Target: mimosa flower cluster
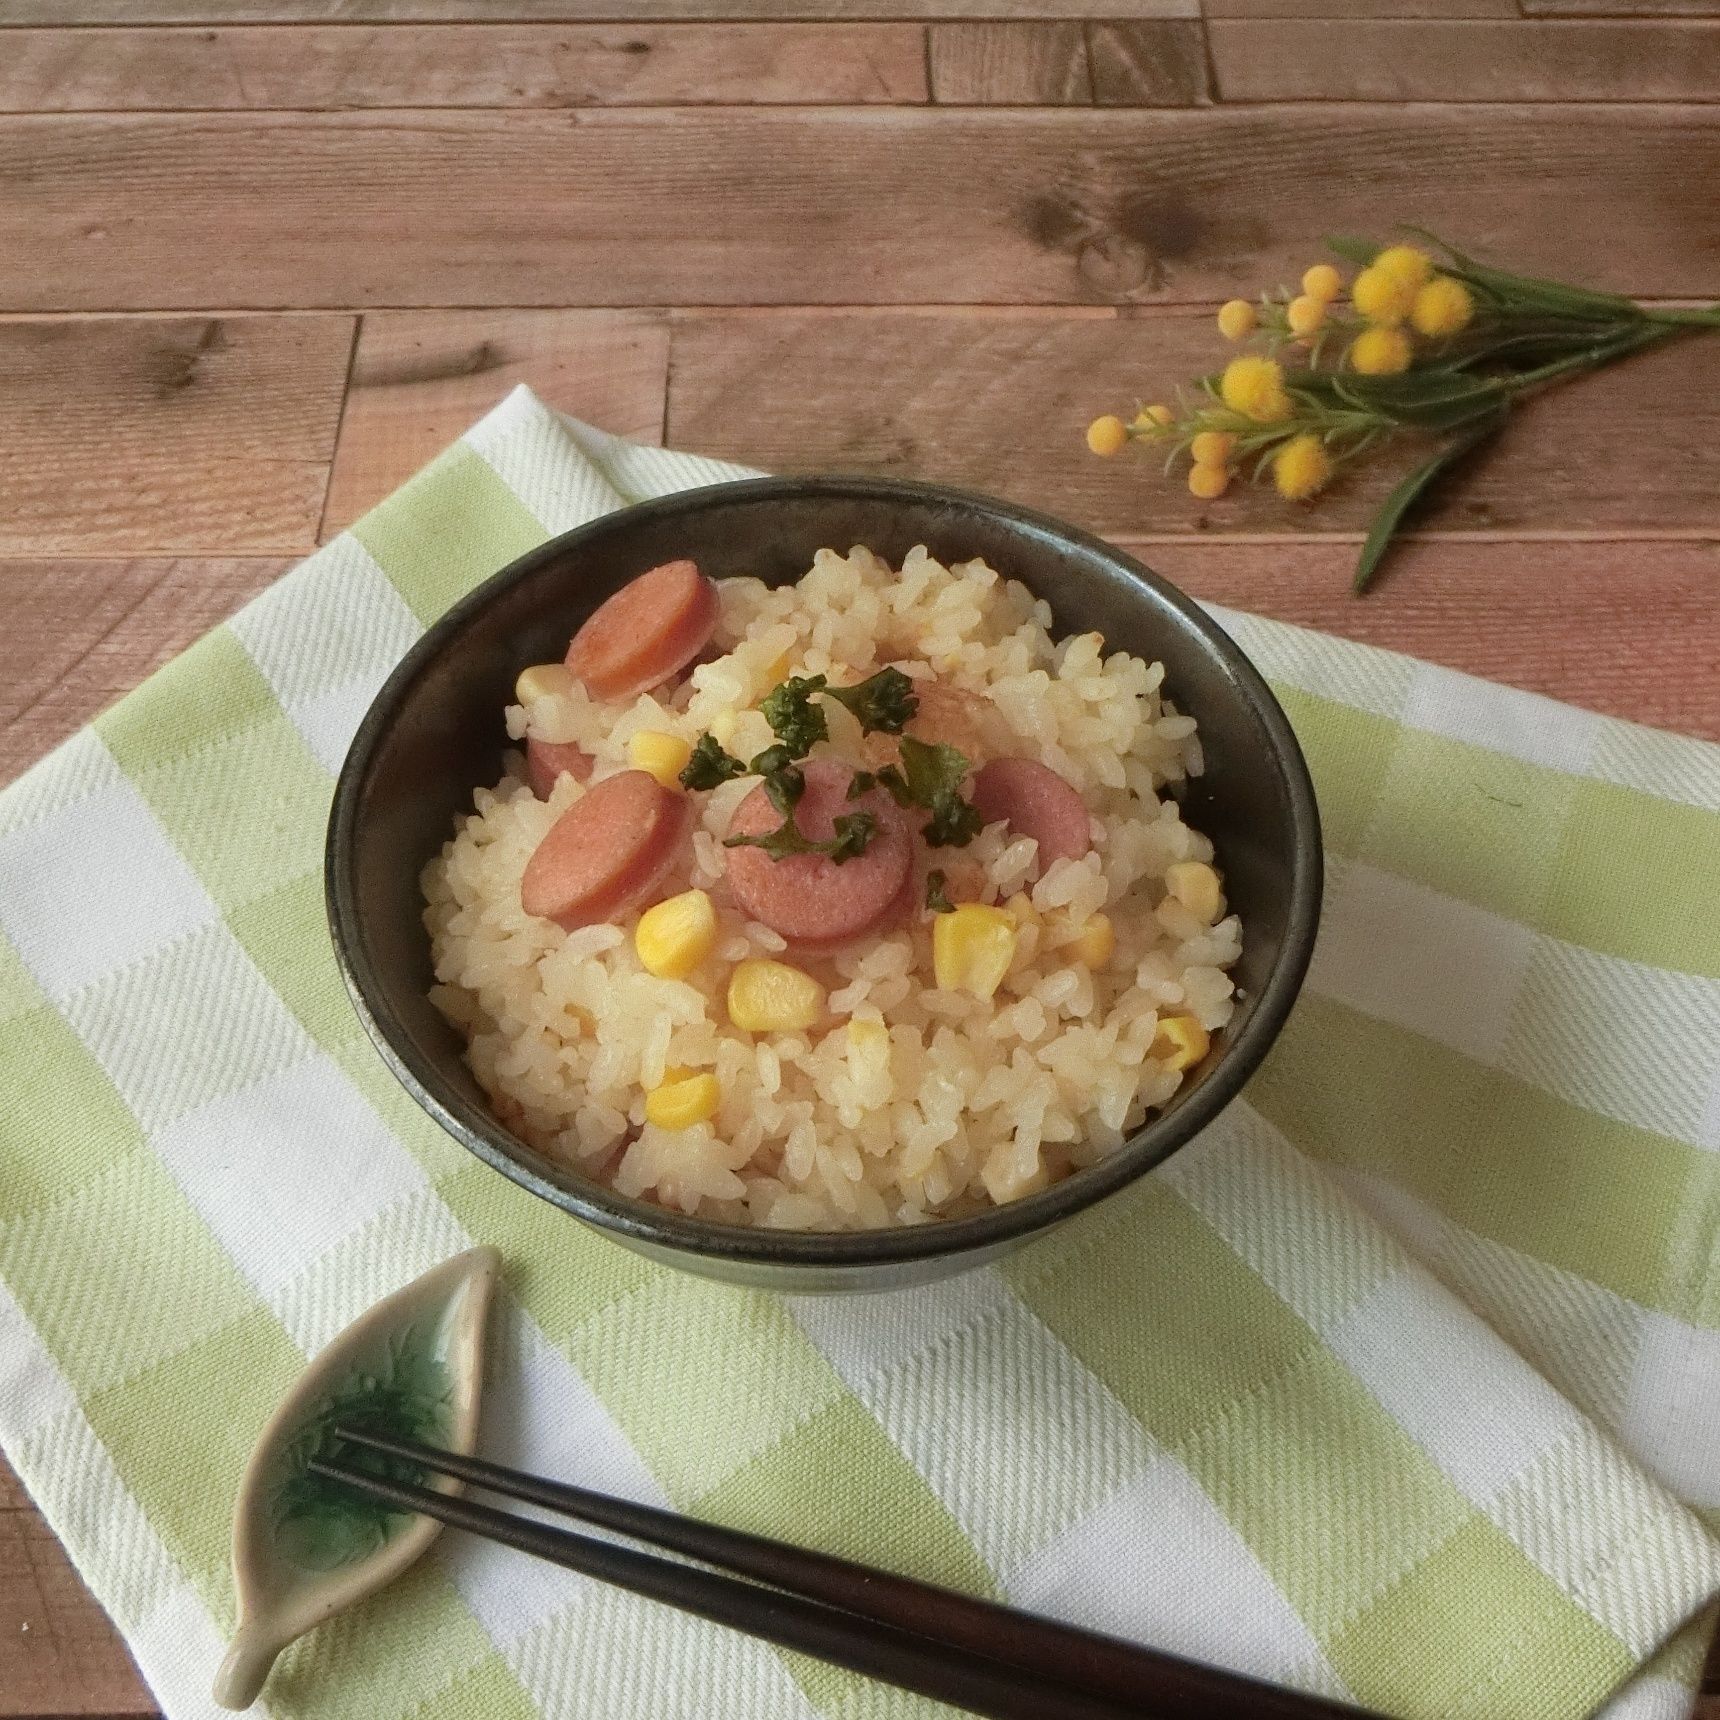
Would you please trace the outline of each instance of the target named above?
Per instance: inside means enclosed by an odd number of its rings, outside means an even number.
[[[1448,438],[1389,497],[1361,553],[1355,588],[1366,588],[1407,508],[1439,473],[1496,433],[1519,395],[1689,330],[1720,324],[1720,310],[1648,311],[1627,298],[1496,271],[1435,240],[1444,262],[1423,246],[1328,240],[1328,248],[1358,269],[1349,281],[1333,263],[1315,263],[1302,274],[1298,288],[1225,303],[1216,315],[1219,333],[1246,349],[1170,404],[1141,405],[1130,419],[1101,415],[1086,430],[1089,449],[1109,458],[1135,442],[1165,449],[1167,471],[1186,461],[1186,486],[1201,501],[1219,500],[1239,475],[1271,483],[1288,502],[1308,502],[1328,486],[1344,464],[1404,431]]]

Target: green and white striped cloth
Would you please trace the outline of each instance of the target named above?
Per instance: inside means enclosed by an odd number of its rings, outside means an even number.
[[[902,1295],[803,1301],[715,1286],[628,1255],[474,1161],[418,1113],[371,1052],[341,991],[324,928],[319,858],[333,774],[373,690],[420,629],[458,595],[545,537],[639,498],[743,473],[566,423],[521,390],[406,487],[0,795],[0,1442],[176,1720],[213,1713],[206,1691],[234,1613],[226,1546],[233,1486],[261,1422],[309,1356],[377,1297],[475,1240],[504,1250],[510,1286],[481,1446],[496,1458],[814,1544],[1404,1716],[1665,1718],[1686,1715],[1720,1569],[1720,1141],[1720,750],[1240,614],[1222,618],[1277,686],[1313,762],[1332,855],[1326,924],[1304,1001],[1245,1101],[1144,1183],[999,1267]],[[455,1535],[392,1590],[292,1649],[265,1696],[283,1718],[885,1720],[932,1706]]]

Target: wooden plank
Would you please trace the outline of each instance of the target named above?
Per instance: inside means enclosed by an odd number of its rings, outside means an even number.
[[[1006,105],[1010,104],[1085,105],[1093,99],[1083,27],[1079,22],[1044,23],[988,22],[932,25],[928,42],[933,99],[944,104]]]
[[[1082,19],[1093,13],[1095,0],[791,0],[583,0],[9,0],[1,25],[35,25],[309,23],[368,23],[414,21],[506,23],[524,21],[568,23],[779,20],[786,13],[795,19],[858,22],[960,18]],[[1104,15],[1127,18],[1198,17],[1200,0],[1102,0]]]
[[[666,440],[670,443],[776,470],[858,469],[962,483],[1048,509],[1105,534],[1178,538],[1215,532],[1359,536],[1417,448],[1408,443],[1360,463],[1314,506],[1287,505],[1269,489],[1239,484],[1220,502],[1201,503],[1149,453],[1099,461],[1084,449],[1083,426],[1099,412],[1162,397],[1223,360],[1224,348],[1207,313],[1157,312],[1099,319],[947,312],[686,314],[675,321]],[[1489,455],[1453,482],[1429,527],[1494,537],[1529,533],[1720,536],[1720,342],[1692,340],[1583,379],[1528,406]]]
[[[1720,127],[1711,110],[1679,106],[1459,107],[1399,105],[1179,110],[795,109],[216,115],[29,116],[0,119],[0,307],[21,309],[735,303],[1204,301],[1286,276],[1322,231],[1367,231],[1409,214],[1521,269],[1647,293],[1696,297],[1712,287],[1711,187],[1720,177]],[[1367,161],[1368,173],[1333,173],[1341,161]]]
[[[1579,16],[1656,17],[1681,16],[1710,17],[1720,16],[1720,0],[1521,0],[1522,11],[1529,16],[1570,17]]]
[[[587,26],[514,25],[256,26],[205,30],[140,28],[20,29],[0,37],[0,112],[414,108],[560,108],[605,105],[919,102],[927,98],[923,28],[916,24],[786,24]]]
[[[1101,106],[1128,107],[1171,107],[1204,104],[1212,99],[1206,29],[1199,21],[1093,22],[1086,27],[1095,100]]]
[[[6,783],[263,589],[291,563],[279,558],[204,560],[0,560],[0,610],[7,622],[0,630],[0,783]]]
[[[1528,20],[1215,20],[1209,28],[1213,64],[1221,99],[1228,101],[1482,101],[1549,102],[1625,100],[1720,101],[1720,21]]]
[[[355,328],[351,316],[0,320],[0,463],[0,555],[183,551],[255,553],[309,548],[315,541]]]
[[[1517,18],[1520,14],[1517,0],[1311,0],[1228,0],[1203,0],[1203,12],[1208,20],[1224,17],[1272,17],[1295,18],[1313,16],[1344,18]]]
[[[363,320],[324,514],[323,537],[344,526],[397,487],[519,383],[527,383],[550,405],[636,441],[660,442],[666,391],[669,341],[667,319],[660,314],[588,311],[432,311],[369,313]]]
[[[158,1712],[116,1632],[85,1589],[64,1552],[26,1498],[8,1466],[0,1458],[0,1643],[0,1716],[55,1720],[60,1716],[150,1716]]]
[[[1375,591],[1362,600],[1348,594],[1353,545],[1181,541],[1132,545],[1142,560],[1196,596],[1423,658],[1630,720],[1720,741],[1720,610],[1712,599],[1720,573],[1720,542],[1507,542],[1479,545],[1424,540],[1406,545]]]

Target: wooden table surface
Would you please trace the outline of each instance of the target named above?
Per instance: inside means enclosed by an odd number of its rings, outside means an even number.
[[[1605,711],[1720,739],[1720,341],[1663,351],[1537,403],[1428,520],[1374,597],[1351,600],[1346,579],[1366,519],[1393,477],[1386,462],[1302,512],[1258,491],[1203,505],[1147,462],[1092,460],[1080,434],[1095,413],[1161,395],[1214,360],[1213,305],[1297,276],[1324,232],[1375,234],[1417,220],[1513,266],[1667,301],[1720,299],[1720,0],[1204,0],[1017,0],[4,0],[0,34],[0,781],[7,780],[396,484],[517,382],[612,430],[783,470],[858,469],[952,480],[1043,506],[1128,544],[1195,593],[1400,649]],[[114,1635],[8,1471],[0,1464],[0,1716],[152,1715],[154,1707]]]

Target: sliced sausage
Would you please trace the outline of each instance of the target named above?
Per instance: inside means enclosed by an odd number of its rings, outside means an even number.
[[[574,634],[565,657],[566,666],[594,698],[613,702],[628,699],[666,681],[693,662],[709,643],[717,620],[718,602],[715,584],[701,575],[694,561],[669,562],[638,576],[606,600]]]
[[[664,788],[644,771],[628,771],[606,778],[594,785],[556,821],[528,861],[521,880],[521,906],[527,914],[555,921],[565,929],[610,920],[660,894],[681,860],[692,821],[692,808],[684,796]]]
[[[885,926],[910,903],[913,839],[911,823],[885,791],[874,789],[852,802],[847,797],[852,768],[833,759],[815,759],[802,765],[806,785],[794,817],[799,830],[812,841],[828,841],[834,834],[834,818],[845,813],[870,812],[878,826],[865,851],[839,865],[827,856],[800,854],[777,860],[756,846],[726,849],[727,876],[736,901],[749,916],[799,945],[827,949]],[[760,785],[741,802],[731,821],[730,834],[763,835],[781,826],[782,818]]]
[[[535,797],[547,801],[562,774],[570,774],[580,781],[588,780],[594,764],[593,758],[575,743],[554,743],[527,737],[526,756],[528,781]]]
[[[985,719],[991,707],[988,698],[927,676],[914,681],[914,690],[918,703],[916,713],[906,726],[906,732],[923,743],[954,746],[975,766],[990,753],[983,735]],[[865,738],[862,751],[872,769],[899,762],[898,737],[875,732]]]
[[[1038,844],[1038,864],[1042,873],[1056,858],[1079,859],[1092,849],[1091,819],[1079,792],[1052,769],[1032,759],[1008,757],[991,760],[974,775],[971,799],[987,824],[1005,820],[1017,834],[1034,838]]]

